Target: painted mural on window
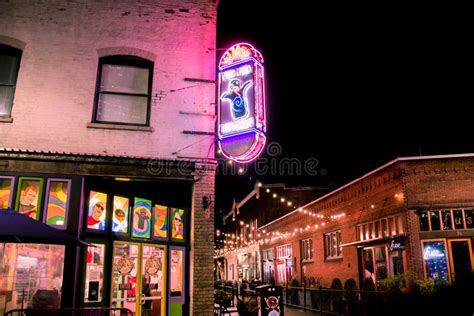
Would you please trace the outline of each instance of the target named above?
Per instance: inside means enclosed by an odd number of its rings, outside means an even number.
[[[66,227],[66,223],[68,206],[69,198],[70,182],[69,180],[53,179],[49,179],[47,186],[47,191],[45,207],[45,221],[47,224],[57,226],[57,228]]]
[[[128,233],[129,221],[129,199],[124,197],[114,196],[113,205],[112,231],[116,233]]]
[[[172,238],[175,239],[180,240],[184,240],[184,220],[185,216],[184,211],[183,209],[173,208],[171,208],[172,229]]]
[[[96,247],[88,247],[86,255],[86,274],[85,281],[84,298],[84,302],[102,302],[103,293],[104,263],[105,245],[101,244],[92,244]]]
[[[12,177],[0,177],[0,209],[5,208],[11,207],[12,200],[13,186],[14,178]]]
[[[150,238],[151,234],[151,201],[146,199],[140,198],[135,198],[134,202],[133,221],[132,237],[145,238]]]
[[[106,218],[107,194],[99,192],[91,191],[90,190],[89,206],[88,210],[87,227],[88,229],[92,229],[104,231],[106,226]]]
[[[114,262],[112,289],[112,305],[115,307],[122,307],[131,309],[132,311],[136,310],[137,298],[137,277],[139,249],[139,245],[135,244],[128,244],[116,243],[114,247],[113,264]]]
[[[42,193],[43,179],[37,178],[20,178],[17,193],[16,207],[14,208],[20,213],[28,216],[34,219],[38,219],[40,215],[40,206]]]
[[[160,205],[155,205],[154,208],[154,237],[163,238],[167,238],[168,236],[168,207]]]

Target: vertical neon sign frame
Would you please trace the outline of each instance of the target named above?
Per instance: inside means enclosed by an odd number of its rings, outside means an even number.
[[[220,150],[225,157],[231,160],[241,163],[247,163],[257,158],[263,150],[266,142],[265,87],[263,59],[262,54],[251,45],[247,43],[238,43],[229,48],[222,56],[219,63],[218,88],[218,142]],[[245,119],[236,120],[235,118],[230,122],[225,122],[224,111],[223,107],[229,106],[229,101],[225,102],[223,99],[224,94],[223,92],[226,81],[231,81],[226,74],[233,72],[235,78],[252,75],[252,80],[248,80],[244,86],[250,81],[251,89],[250,93],[251,97],[248,97],[244,89],[242,93],[242,99],[247,102],[249,107],[252,106],[251,110],[246,109]],[[229,91],[232,91],[231,85],[229,82]],[[239,73],[244,71],[244,76]],[[250,68],[251,72],[246,73]]]

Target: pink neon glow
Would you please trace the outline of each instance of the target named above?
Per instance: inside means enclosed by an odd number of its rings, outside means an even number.
[[[228,89],[223,87],[223,82],[232,80],[234,78],[248,78],[248,75],[252,74],[253,110],[248,114],[250,117],[245,116],[240,118],[235,117],[230,123],[227,118],[222,119],[222,99],[219,97],[218,118],[218,127],[219,147],[223,155],[229,159],[241,163],[247,163],[257,158],[263,150],[266,142],[265,91],[264,68],[262,64],[264,56],[251,45],[246,43],[239,43],[229,48],[221,58],[219,65],[219,74],[218,78],[219,96],[221,95],[221,89]],[[232,144],[223,145],[223,140],[231,140],[236,139],[242,135],[252,133],[254,140],[245,152],[236,156],[227,152],[225,146],[232,149]]]
[[[261,63],[263,63],[263,58],[262,54],[251,45],[247,43],[238,43],[229,48],[224,54],[221,58],[219,65],[220,68],[236,62],[244,60],[248,58],[252,57]]]

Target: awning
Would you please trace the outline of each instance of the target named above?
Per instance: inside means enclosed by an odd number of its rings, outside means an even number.
[[[32,243],[57,244],[83,246],[89,246],[94,247],[93,245],[79,239],[78,238],[39,221],[35,220],[10,209],[0,209],[0,242],[5,243]]]

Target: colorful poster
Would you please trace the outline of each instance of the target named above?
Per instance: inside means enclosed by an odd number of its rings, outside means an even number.
[[[89,206],[88,210],[87,227],[88,229],[92,229],[104,231],[106,226],[107,194],[99,192],[90,191]]]
[[[436,282],[440,281],[449,282],[449,273],[446,252],[446,246],[444,240],[435,240],[431,241],[422,241],[423,247],[423,256],[425,265],[426,277],[432,279]]]
[[[46,209],[45,221],[47,224],[66,228],[67,209],[68,210],[70,180],[54,179],[48,179],[46,201],[45,205]]]
[[[184,211],[183,209],[171,208],[172,228],[172,237],[173,239],[184,240]]]
[[[112,227],[112,231],[116,233],[128,233],[129,221],[129,199],[124,197],[114,196],[113,205],[113,214]]]
[[[39,178],[20,178],[17,191],[17,196],[16,205],[15,209],[20,213],[28,216],[34,219],[38,219],[40,214],[40,207],[42,192],[43,179]]]
[[[150,238],[151,232],[151,201],[141,198],[134,198],[133,222],[132,237],[145,238]]]
[[[163,238],[167,238],[168,228],[168,207],[160,205],[155,205],[154,208],[154,237]]]
[[[12,177],[0,177],[0,209],[11,207],[12,198],[13,184],[14,178]]]

